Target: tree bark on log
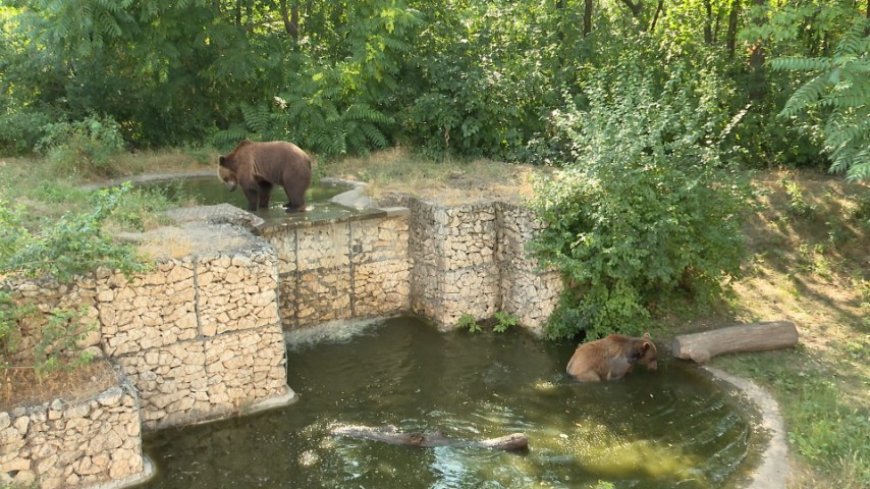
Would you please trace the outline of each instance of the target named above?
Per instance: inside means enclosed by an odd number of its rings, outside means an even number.
[[[672,345],[673,354],[676,358],[690,359],[698,363],[704,363],[714,356],[725,353],[770,350],[794,346],[798,341],[798,335],[795,325],[788,321],[777,321],[736,326],[698,333],[675,336]]]
[[[470,440],[455,440],[447,438],[440,432],[400,432],[393,426],[379,428],[357,425],[336,425],[330,431],[331,435],[372,440],[391,444],[425,448],[442,446],[463,447],[473,447],[497,450],[514,451],[524,450],[528,448],[528,439],[524,433],[515,433],[500,437],[476,441]]]

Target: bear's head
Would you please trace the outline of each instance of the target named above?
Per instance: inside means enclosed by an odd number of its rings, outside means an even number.
[[[232,167],[229,157],[221,156],[219,158],[219,163],[218,174],[220,178],[225,184],[229,191],[234,191],[238,184],[238,179],[236,171]]]
[[[631,355],[635,363],[645,366],[648,370],[657,370],[657,350],[655,344],[651,341],[651,337],[648,332],[645,332],[641,338],[635,341]]]

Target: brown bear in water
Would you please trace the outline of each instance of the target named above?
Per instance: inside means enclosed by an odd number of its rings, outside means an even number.
[[[566,370],[568,374],[581,381],[617,380],[631,372],[636,364],[644,365],[649,370],[657,370],[657,349],[647,332],[640,339],[617,334],[613,334],[605,338],[582,344],[578,346],[568,363]]]
[[[282,185],[288,198],[288,203],[284,205],[288,212],[305,210],[305,193],[310,184],[312,173],[310,157],[298,147],[292,143],[280,141],[266,142],[254,142],[244,139],[229,155],[219,157],[219,175],[231,192],[238,186],[241,187],[249,203],[248,210],[255,211],[259,208],[268,208],[273,185]]]

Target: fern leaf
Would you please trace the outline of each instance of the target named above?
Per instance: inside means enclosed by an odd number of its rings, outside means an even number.
[[[261,133],[266,132],[269,125],[269,109],[263,105],[258,105],[254,106],[243,104],[241,108],[245,123],[252,132]]]
[[[793,95],[789,99],[779,115],[782,116],[790,116],[796,114],[809,105],[819,100],[824,93],[827,85],[827,77],[825,73],[817,76],[797,89]]]
[[[833,65],[832,60],[824,58],[787,57],[771,59],[770,65],[774,70],[783,71],[817,71],[830,69]]]

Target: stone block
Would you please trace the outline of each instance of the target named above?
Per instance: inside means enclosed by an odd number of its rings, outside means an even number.
[[[314,270],[326,268],[328,269],[346,267],[350,264],[350,240],[348,223],[332,223],[296,229],[297,245],[297,264],[299,273],[306,273]]]
[[[323,269],[299,274],[296,298],[296,326],[299,327],[319,324],[327,321],[353,318],[351,307],[351,271],[349,266],[339,268]]]

